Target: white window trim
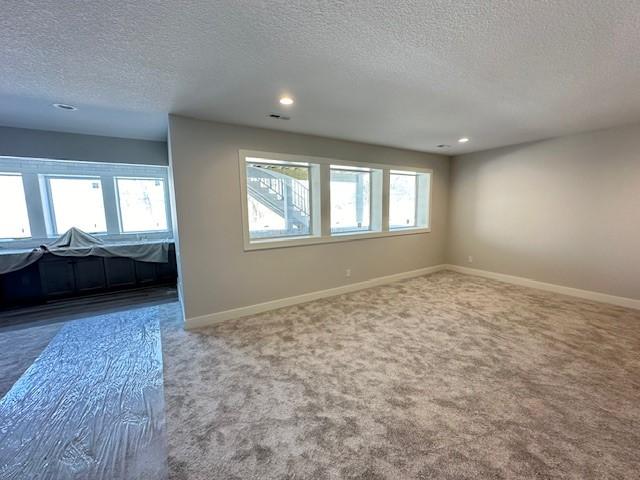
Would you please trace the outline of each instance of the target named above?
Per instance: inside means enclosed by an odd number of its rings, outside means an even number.
[[[26,190],[23,175],[19,172],[5,172],[0,170],[0,178],[5,177],[17,177],[22,185],[22,190],[24,205],[26,211],[27,219],[27,223],[29,227],[29,235],[25,236],[9,237],[0,237],[0,242],[8,242],[28,240],[32,237],[32,227],[31,222],[29,216],[29,206],[28,206]]]
[[[140,235],[160,233],[165,233],[170,231],[171,220],[170,215],[170,201],[168,183],[168,177],[154,176],[112,175],[113,187],[115,190],[115,204],[117,212],[118,227],[121,234],[126,235]],[[167,228],[163,229],[132,231],[125,231],[122,220],[122,214],[120,202],[120,195],[118,183],[118,179],[133,180],[161,180],[164,186],[165,218]]]
[[[360,173],[369,173],[369,181],[370,195],[368,208],[369,212],[369,227],[365,230],[360,230],[354,229],[341,232],[337,231],[333,231],[333,228],[330,224],[331,236],[359,235],[369,233],[378,233],[382,231],[382,224],[381,217],[382,205],[375,205],[376,201],[374,194],[376,191],[376,173],[379,172],[383,174],[383,169],[379,168],[362,167],[358,165],[349,164],[353,168],[334,169],[338,171],[342,171]],[[329,167],[330,175],[333,166],[338,166],[333,162]]]
[[[433,169],[425,168],[368,162],[352,161],[338,159],[240,149],[238,162],[241,198],[241,217],[243,232],[244,251],[249,251],[353,241],[358,240],[430,233],[432,220]],[[247,157],[262,158],[287,162],[301,162],[320,165],[320,208],[313,210],[313,214],[320,213],[319,218],[312,217],[311,221],[318,227],[313,229],[315,233],[311,235],[298,237],[284,237],[269,239],[251,240],[249,232],[246,166]],[[337,165],[368,168],[382,170],[383,174],[382,187],[382,223],[380,231],[372,231],[337,233],[331,233],[330,211],[331,207],[330,198],[330,182],[329,178],[331,165]],[[427,226],[411,227],[389,230],[389,174],[392,170],[429,174],[429,184],[427,218]]]
[[[100,178],[107,226],[107,232],[91,234],[107,242],[114,243],[130,241],[138,242],[173,241],[170,200],[168,167],[164,166],[115,163],[56,160],[52,159],[0,156],[0,169],[4,173],[22,175],[31,232],[31,237],[11,239],[0,239],[0,249],[22,249],[36,247],[58,236],[55,231],[53,207],[51,203],[47,178]],[[120,223],[120,215],[116,185],[116,178],[162,179],[165,187],[165,213],[167,220],[167,229],[137,232],[123,232]],[[84,164],[87,170],[80,168],[78,164]]]
[[[420,215],[419,206],[420,203],[418,194],[419,190],[419,178],[415,171],[409,172],[405,174],[397,172],[402,172],[403,170],[392,169],[394,171],[390,171],[390,175],[401,175],[410,176],[414,177],[415,187],[416,196],[414,200],[414,221],[413,225],[404,226],[400,226],[392,228],[389,223],[389,231],[396,231],[400,230],[420,228],[418,225],[419,221],[419,213]],[[426,213],[429,215],[430,211]]]
[[[108,235],[107,208],[104,196],[104,190],[102,184],[100,175],[61,174],[42,174],[40,176],[44,190],[46,202],[46,206],[45,210],[48,211],[47,228],[50,237],[55,237],[59,236],[66,232],[59,232],[57,228],[57,221],[50,180],[55,179],[74,179],[97,180],[100,184],[100,190],[103,195],[103,209],[105,217],[105,225],[106,231],[90,232],[86,232],[94,236]]]

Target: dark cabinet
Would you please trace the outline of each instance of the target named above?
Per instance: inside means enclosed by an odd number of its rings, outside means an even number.
[[[147,262],[135,262],[135,273],[136,281],[140,284],[151,284],[155,282],[157,278],[156,269],[156,264]]]
[[[155,264],[156,268],[156,274],[159,281],[168,281],[175,277],[176,273],[176,269],[175,256],[172,263],[171,259],[166,263],[159,263]]]
[[[76,290],[79,292],[88,292],[105,289],[107,285],[106,286],[104,259],[100,257],[82,257],[84,258],[74,260],[74,274],[76,286]]]
[[[43,293],[48,297],[65,296],[77,293],[92,292],[106,287],[103,259],[99,257],[58,257],[51,255],[43,258],[39,263],[39,267]]]
[[[117,258],[104,258],[106,280],[109,288],[115,288],[128,286],[132,286],[136,284],[136,271],[135,264],[140,262],[135,262],[131,259],[127,258]]]
[[[169,261],[165,263],[148,263],[120,257],[109,258],[97,257],[63,257],[47,253],[37,262],[18,271],[0,275],[0,308],[24,304],[42,303],[50,299],[79,296],[94,293],[128,289],[152,285],[176,285],[177,271],[175,246],[169,245]]]
[[[0,305],[5,305],[24,304],[37,302],[43,297],[42,282],[40,276],[40,269],[38,263],[34,263],[22,269],[5,274],[0,276]]]
[[[75,290],[75,284],[73,264],[73,259],[65,257],[45,256],[39,263],[40,276],[42,285],[42,291],[45,296],[59,296],[72,294]]]

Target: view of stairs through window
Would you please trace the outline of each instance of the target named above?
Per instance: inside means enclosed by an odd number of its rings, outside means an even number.
[[[319,192],[310,192],[311,179],[318,174],[319,165],[302,163],[288,163],[252,158],[246,165],[248,219],[250,239],[256,240],[308,235],[320,233],[312,231],[312,199],[319,203]],[[347,166],[331,165],[330,174],[331,234],[337,234],[366,231],[371,230],[371,199],[372,173],[382,176],[382,170]]]
[[[249,228],[251,238],[270,238],[288,236],[306,235],[310,234],[310,201],[309,182],[310,174],[308,166],[273,165],[267,164],[247,164],[247,173]]]

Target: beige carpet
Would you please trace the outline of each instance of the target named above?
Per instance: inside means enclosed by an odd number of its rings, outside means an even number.
[[[163,340],[170,465],[173,479],[556,479],[638,479],[640,467],[640,312],[584,301],[448,272],[442,273],[276,311],[198,331],[185,332],[170,322],[165,327]],[[167,317],[176,314],[166,305]]]

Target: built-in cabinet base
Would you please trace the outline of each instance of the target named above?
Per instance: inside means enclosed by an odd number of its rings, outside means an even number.
[[[73,297],[109,291],[114,291],[159,284],[175,285],[177,277],[175,249],[173,243],[169,248],[169,261],[165,263],[149,263],[121,257],[107,258],[94,256],[84,257],[63,257],[47,253],[37,262],[18,271],[0,275],[0,309],[22,305],[44,303],[49,300]]]

